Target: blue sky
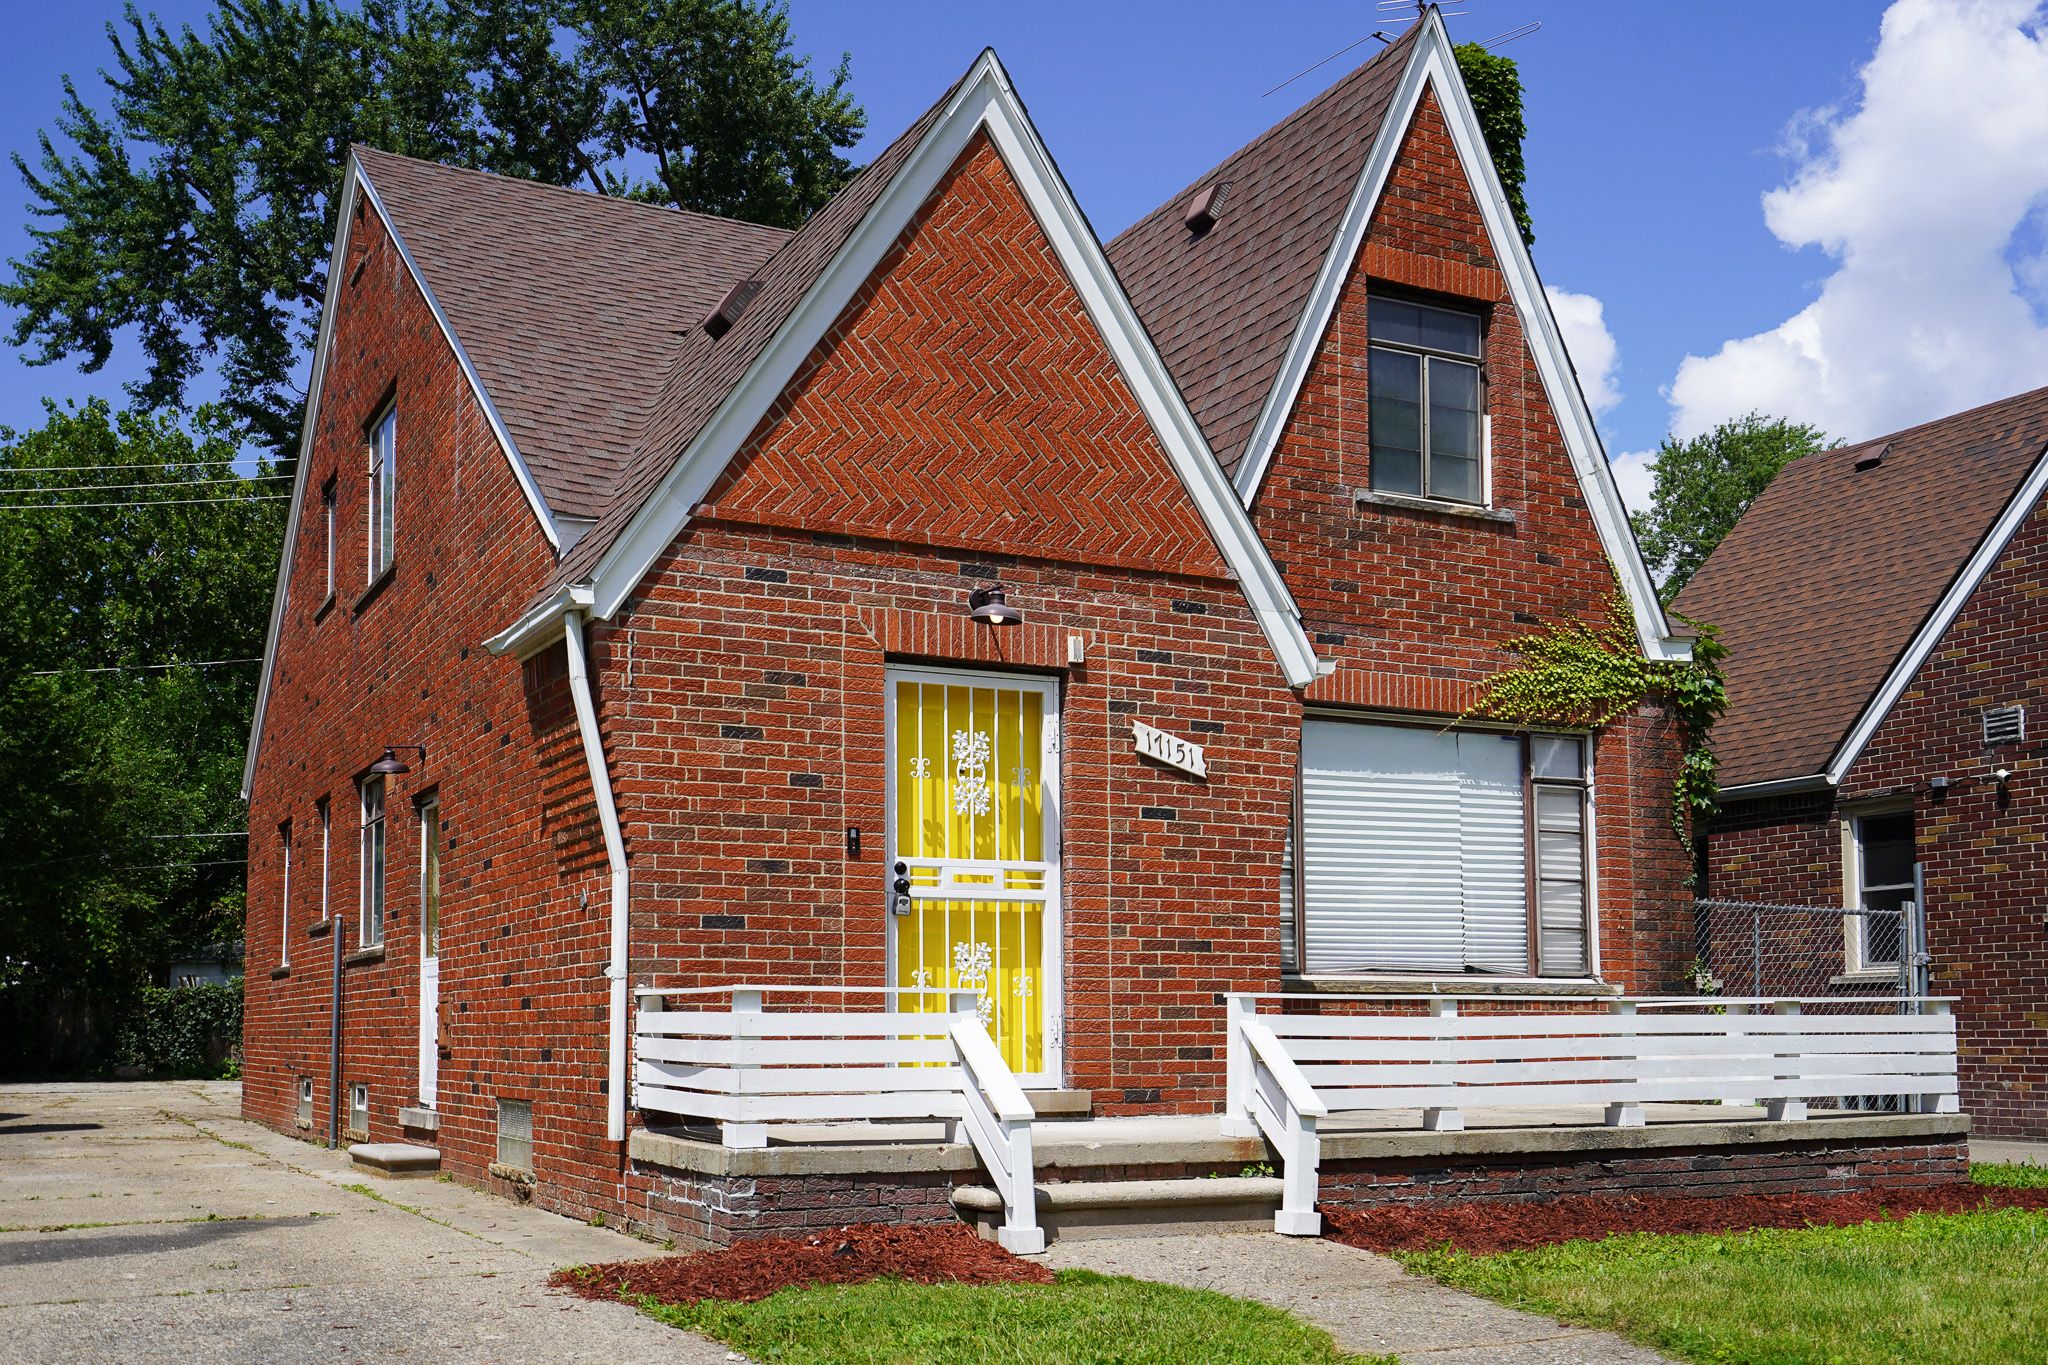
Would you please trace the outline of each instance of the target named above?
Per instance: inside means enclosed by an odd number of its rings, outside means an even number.
[[[1613,456],[1633,465],[1670,429],[1688,432],[1753,406],[1814,420],[1844,438],[1873,434],[2048,380],[2048,49],[2030,0],[1859,0],[1800,5],[1724,0],[1709,6],[1593,0],[1467,0],[1449,20],[1455,38],[1484,40],[1534,19],[1542,29],[1501,49],[1521,64],[1528,97],[1529,194],[1545,283],[1579,297],[1559,307]],[[997,48],[1087,213],[1105,239],[1377,49],[1374,40],[1269,96],[1269,87],[1390,22],[1370,4],[1038,3],[1005,6],[791,0],[795,38],[825,68],[850,51],[855,92],[871,116],[869,152],[895,134],[987,44]],[[57,106],[60,72],[93,86],[115,0],[80,0],[16,15],[0,61],[0,145],[27,152]],[[90,377],[67,365],[30,367],[0,356],[0,424],[35,424],[42,397],[114,393],[133,363]],[[0,190],[0,255],[24,249],[25,193],[10,172]],[[200,0],[160,0],[153,8],[171,20],[205,15]]]

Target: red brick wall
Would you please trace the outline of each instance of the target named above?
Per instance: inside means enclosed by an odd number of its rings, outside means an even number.
[[[1434,95],[1424,95],[1253,506],[1255,524],[1282,568],[1320,655],[1340,668],[1310,689],[1310,700],[1334,705],[1457,716],[1480,701],[1485,680],[1513,662],[1501,642],[1563,620],[1602,621],[1617,584]],[[1353,493],[1369,487],[1368,295],[1387,284],[1450,296],[1486,311],[1487,410],[1492,420],[1492,507],[1514,516],[1510,523],[1359,502]],[[1611,726],[1598,742],[1602,973],[1638,989],[1669,989],[1690,957],[1685,860],[1666,813],[1679,740],[1664,708],[1651,705]]]
[[[1837,796],[1735,807],[1715,821],[1710,841],[1711,883],[1715,895],[1839,904],[1843,890],[1838,820],[1859,801],[1906,797],[1913,804],[1919,857],[1924,866],[1934,991],[1957,996],[1963,1108],[1979,1133],[2048,1137],[2048,872],[2048,769],[2041,740],[2048,715],[2048,507],[2036,507],[1847,775]],[[1981,709],[2011,703],[2027,706],[2029,741],[1989,751],[1982,742]],[[1991,773],[2002,766],[2012,773],[2003,803]],[[1948,794],[1937,799],[1928,783],[1939,775],[1950,779]]]
[[[1067,1078],[1113,1109],[1213,1109],[1221,1088],[1223,990],[1274,987],[1278,970],[1277,886],[1296,742],[1296,703],[1248,609],[996,153],[978,140],[938,190],[625,613],[597,634],[607,725],[634,864],[635,977],[673,984],[758,979],[882,985],[885,971],[884,665],[896,659],[1048,674],[1062,678],[1063,872]],[[1128,734],[1138,718],[1208,746],[1207,783],[1138,759]],[[965,620],[967,589],[1000,575],[1030,619],[1001,632]],[[846,857],[845,827],[863,828],[863,856]],[[1084,639],[1086,663],[1067,664],[1068,636]]]
[[[604,867],[585,768],[563,688],[560,649],[528,666],[489,656],[479,642],[504,627],[554,562],[551,551],[442,335],[373,212],[357,227],[366,265],[342,293],[318,420],[252,795],[244,1107],[250,1116],[292,1132],[297,1076],[315,1078],[315,1138],[326,1136],[331,939],[305,934],[319,913],[318,797],[332,801],[329,901],[349,952],[358,950],[358,777],[388,744],[424,743],[428,757],[388,781],[389,861],[384,956],[344,968],[343,1127],[350,1082],[369,1083],[371,1140],[399,1140],[397,1110],[416,1103],[419,936],[419,794],[437,788],[444,822],[440,1006],[450,1046],[439,1080],[443,1168],[476,1182],[495,1153],[496,1097],[533,1099],[543,1199],[574,1207],[615,1205],[620,1157],[602,1142]],[[365,599],[364,429],[395,389],[398,418],[395,570]],[[276,825],[289,817],[295,833],[290,974],[277,978],[280,896]],[[337,601],[322,610],[324,548],[318,490],[332,473],[338,489]]]

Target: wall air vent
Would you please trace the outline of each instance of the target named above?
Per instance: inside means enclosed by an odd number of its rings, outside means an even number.
[[[1204,187],[1195,194],[1184,216],[1185,226],[1196,236],[1203,235],[1211,229],[1219,218],[1230,187],[1230,181],[1218,181]]]
[[[1882,464],[1889,450],[1889,442],[1871,447],[1867,447],[1858,452],[1854,462],[1854,469],[1859,472],[1875,468]]]
[[[2015,705],[1985,708],[1982,714],[1983,740],[1987,748],[2020,743],[2025,740],[2025,707]]]
[[[746,279],[732,286],[711,309],[702,322],[703,330],[714,340],[719,339],[734,326],[761,287],[759,280]]]

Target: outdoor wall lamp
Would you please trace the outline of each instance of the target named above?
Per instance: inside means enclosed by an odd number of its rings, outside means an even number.
[[[401,745],[385,745],[382,757],[371,766],[369,772],[382,776],[402,774],[410,771],[410,765],[397,758],[395,750],[402,749],[416,751],[423,764],[427,752],[423,745]]]
[[[1005,591],[999,583],[991,586],[973,590],[969,595],[970,618],[979,623],[998,626],[1021,624],[1024,618],[1022,611],[1007,604]]]

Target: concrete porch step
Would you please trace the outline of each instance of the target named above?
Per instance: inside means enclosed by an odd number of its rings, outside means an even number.
[[[1279,1177],[1247,1176],[1132,1180],[1050,1182],[1036,1186],[1037,1217],[1049,1240],[1160,1236],[1183,1232],[1272,1231],[1284,1184]],[[992,1237],[1005,1221],[1001,1195],[992,1186],[970,1185],[955,1188],[951,1203],[985,1237]]]
[[[361,1143],[349,1146],[348,1151],[354,1164],[379,1175],[390,1177],[415,1176],[430,1176],[438,1172],[440,1157],[437,1148],[405,1143]]]
[[[1083,1121],[1092,1118],[1092,1090],[1072,1089],[1038,1089],[1024,1092],[1038,1121]]]

